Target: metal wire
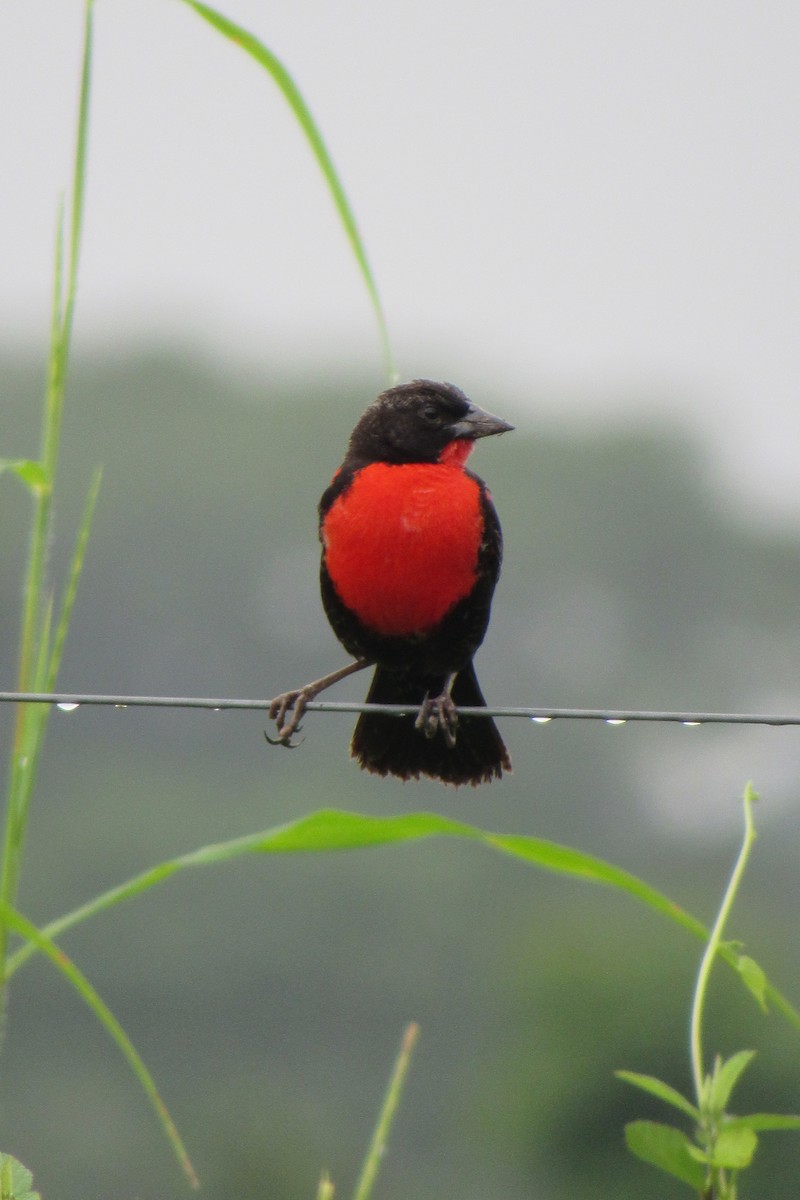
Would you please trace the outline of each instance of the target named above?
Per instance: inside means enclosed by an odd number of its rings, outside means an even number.
[[[800,726],[800,715],[704,712],[690,712],[626,709],[488,706],[459,708],[459,712],[473,716],[521,718],[543,724],[555,720],[593,720],[615,725],[631,722],[669,723],[691,726],[710,724],[723,724],[777,726]],[[130,707],[203,709],[213,711],[236,710],[267,711],[271,700],[219,698],[109,695],[66,693],[0,692],[0,703],[39,703],[55,705],[67,711],[83,706],[106,706],[122,709]],[[306,704],[306,711],[400,715],[416,712],[417,706],[369,704],[353,702],[313,701]]]

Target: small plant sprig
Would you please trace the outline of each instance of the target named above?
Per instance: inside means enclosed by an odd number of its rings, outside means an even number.
[[[718,1054],[709,1073],[703,1068],[702,1023],[709,978],[715,957],[723,946],[722,936],[756,836],[751,807],[758,797],[749,783],[744,792],[744,839],[699,968],[693,999],[690,1027],[691,1063],[695,1094],[695,1103],[657,1077],[622,1070],[615,1073],[619,1078],[660,1098],[693,1120],[693,1138],[677,1126],[644,1120],[631,1121],[625,1128],[627,1146],[640,1159],[674,1176],[696,1191],[702,1200],[737,1200],[737,1180],[740,1172],[750,1166],[758,1144],[758,1133],[765,1130],[800,1129],[800,1116],[760,1113],[736,1117],[726,1111],[736,1083],[756,1055],[754,1050],[742,1050],[723,1060]],[[765,1012],[765,975],[753,960],[739,954],[736,963],[738,972]]]

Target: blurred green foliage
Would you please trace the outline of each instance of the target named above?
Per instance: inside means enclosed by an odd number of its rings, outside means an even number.
[[[418,1019],[422,1033],[377,1194],[382,1198],[604,1200],[676,1194],[624,1150],[624,1121],[664,1113],[611,1076],[617,1066],[651,1073],[688,1087],[687,1014],[700,945],[620,898],[541,875],[468,845],[429,844],[351,854],[250,862],[174,882],[67,935],[65,946],[125,1026],[153,1071],[187,1142],[208,1196],[312,1197],[323,1165],[344,1195],[353,1183],[403,1024]],[[163,858],[327,805],[383,813],[427,807],[488,828],[555,838],[628,867],[706,918],[715,911],[739,837],[739,793],[751,776],[763,795],[755,857],[730,927],[794,1000],[800,991],[794,898],[800,731],[505,723],[516,772],[503,785],[466,792],[365,778],[346,757],[352,717],[309,715],[302,748],[291,754],[265,745],[259,714],[83,710],[53,718],[34,807],[20,909],[40,923]],[[105,478],[60,682],[64,690],[267,697],[343,661],[317,597],[316,500],[340,461],[350,429],[381,381],[342,378],[312,364],[295,377],[233,373],[156,351],[75,361],[66,413],[57,529],[73,529],[93,466],[102,463]],[[798,710],[800,531],[746,528],[708,486],[704,455],[676,430],[539,431],[535,401],[475,394],[474,399],[516,422],[517,433],[478,448],[472,461],[491,487],[506,533],[506,562],[478,671],[487,696],[496,703]],[[45,1199],[178,1194],[183,1186],[146,1105],[103,1032],[43,962],[15,978],[0,1087],[4,1147],[29,1166]],[[742,1109],[797,1110],[798,1043],[777,1019],[764,1019],[723,971],[712,987],[707,1053],[760,1048],[737,1100]],[[0,678],[11,687],[27,512],[24,489],[5,479],[0,497]],[[0,454],[34,456],[42,377],[28,362],[5,358],[0,375]],[[777,1133],[763,1147],[747,1184],[761,1200],[784,1200],[800,1172],[798,1139]],[[362,684],[349,680],[336,694],[360,699]],[[11,713],[0,711],[0,733],[7,748]]]

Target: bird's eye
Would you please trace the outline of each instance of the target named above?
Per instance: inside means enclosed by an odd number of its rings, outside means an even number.
[[[438,424],[442,418],[438,407],[432,404],[426,404],[421,410],[421,414],[424,420],[430,424]]]

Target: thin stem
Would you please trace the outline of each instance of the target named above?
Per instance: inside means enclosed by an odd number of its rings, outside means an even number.
[[[750,783],[745,788],[743,801],[745,829],[742,845],[702,959],[694,992],[690,1031],[691,1064],[698,1107],[702,1110],[704,1106],[704,1078],[702,1043],[702,1015],[711,969],[722,939],[722,934],[736,896],[756,834],[752,816],[752,804],[758,798]]]

